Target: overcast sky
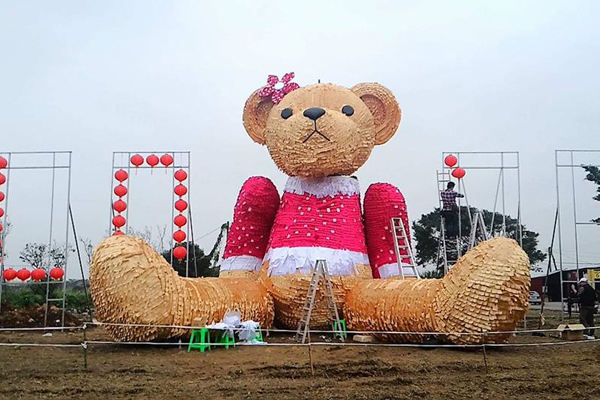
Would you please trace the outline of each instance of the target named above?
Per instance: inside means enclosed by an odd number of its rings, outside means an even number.
[[[267,150],[248,139],[241,122],[243,104],[250,93],[264,84],[267,75],[293,71],[300,86],[319,80],[349,86],[366,81],[378,81],[395,92],[403,112],[400,130],[392,140],[372,153],[371,158],[358,173],[363,192],[372,182],[385,181],[399,186],[406,196],[413,221],[437,205],[435,171],[440,168],[442,151],[520,151],[523,223],[541,233],[541,249],[549,245],[556,203],[554,161],[554,149],[600,149],[600,96],[600,3],[595,1],[301,1],[0,1],[0,151],[73,150],[72,201],[79,235],[98,242],[108,227],[112,151],[191,150],[193,222],[196,238],[213,230],[231,217],[239,188],[249,175],[269,176],[281,190],[287,178],[271,162]],[[8,214],[15,227],[7,241],[8,265],[18,265],[18,250],[28,241],[48,241],[49,173],[14,174]],[[167,224],[171,216],[169,179],[161,170],[134,175],[130,221],[135,228]],[[469,173],[465,179],[472,206],[492,209],[497,171]],[[600,203],[590,200],[595,189],[576,171],[579,220],[600,216]],[[584,261],[600,262],[600,228],[586,228],[580,239]],[[506,176],[506,211],[516,216],[516,176]],[[55,237],[64,237],[64,207],[57,205],[57,221]],[[564,195],[570,198],[570,172],[562,174]],[[200,239],[201,246],[210,249],[217,232]],[[572,216],[572,209],[564,209],[565,225]],[[573,248],[566,247],[566,258],[573,262]],[[473,163],[496,163],[479,157]],[[579,161],[600,164],[600,153],[594,160]],[[59,185],[57,197],[67,190]],[[75,268],[68,275],[77,277]]]

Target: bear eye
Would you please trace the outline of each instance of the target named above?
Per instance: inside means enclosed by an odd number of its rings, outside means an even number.
[[[287,119],[292,116],[293,112],[294,111],[290,108],[286,108],[281,112],[281,116],[283,119]]]
[[[346,106],[343,106],[342,110],[341,110],[343,114],[344,114],[347,116],[352,116],[354,113],[354,108],[348,105],[344,105]]]

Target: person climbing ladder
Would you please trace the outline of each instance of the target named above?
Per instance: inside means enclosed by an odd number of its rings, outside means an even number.
[[[443,206],[441,212],[442,216],[444,219],[444,225],[446,236],[450,238],[458,236],[458,222],[459,214],[458,216],[459,209],[456,203],[456,198],[463,198],[463,195],[454,191],[455,183],[453,182],[448,182],[447,188],[440,193]]]

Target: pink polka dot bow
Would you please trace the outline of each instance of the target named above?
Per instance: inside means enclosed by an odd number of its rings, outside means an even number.
[[[279,104],[284,97],[286,95],[292,91],[298,89],[299,85],[295,82],[291,82],[295,75],[291,72],[286,74],[280,79],[275,75],[269,75],[267,81],[267,85],[260,90],[259,95],[262,98],[266,98],[270,97],[271,101],[275,104]]]

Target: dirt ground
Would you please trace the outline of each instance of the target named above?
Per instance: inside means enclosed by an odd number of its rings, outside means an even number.
[[[234,349],[217,349],[204,353],[186,351],[186,347],[141,345],[91,344],[87,352],[88,368],[84,369],[83,348],[0,347],[0,399],[132,399],[188,399],[199,398],[222,399],[457,399],[466,398],[489,399],[570,399],[600,399],[600,341],[551,346],[496,348],[487,350],[488,374],[485,370],[483,352],[479,349],[454,349],[440,348],[428,350],[422,348],[313,346],[314,378],[311,374],[308,347],[239,346]],[[0,332],[0,343],[82,343],[82,331],[55,332],[52,337],[44,337],[42,332],[14,332]],[[521,343],[558,342],[554,337],[538,337],[527,334],[516,337],[511,341]],[[102,327],[87,330],[87,340],[109,340]],[[289,336],[273,335],[266,341],[292,344]],[[535,318],[530,318],[528,328],[536,328]],[[558,321],[548,318],[547,322],[552,325]]]

